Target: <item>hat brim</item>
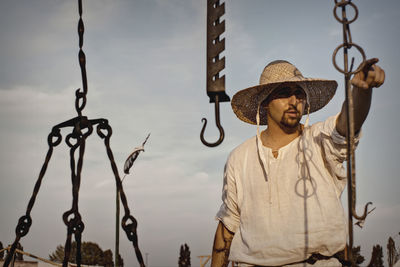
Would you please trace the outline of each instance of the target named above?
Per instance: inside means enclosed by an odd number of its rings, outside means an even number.
[[[262,101],[266,99],[275,88],[284,83],[293,83],[302,87],[306,92],[310,107],[310,113],[314,112],[324,107],[333,97],[336,91],[337,86],[337,82],[333,80],[318,79],[310,78],[302,78],[301,80],[283,81],[258,85],[244,89],[236,93],[233,97],[231,103],[232,108],[236,116],[241,120],[247,123],[253,124],[257,124],[256,120],[257,110]],[[267,125],[267,113],[265,109],[260,109],[260,125]]]

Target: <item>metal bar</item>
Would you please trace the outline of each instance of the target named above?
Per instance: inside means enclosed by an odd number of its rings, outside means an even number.
[[[120,218],[120,196],[119,191],[117,186],[116,188],[116,229],[115,248],[115,267],[119,267],[119,230],[120,226],[119,222]]]
[[[348,231],[349,237],[346,256],[346,260],[350,262],[353,267],[355,264],[352,251],[354,242],[353,221],[353,217],[359,219],[366,219],[368,203],[365,208],[364,215],[359,217],[356,213],[356,182],[355,159],[355,143],[354,138],[355,134],[354,123],[354,119],[353,98],[350,79],[350,76],[362,70],[365,64],[366,58],[363,49],[352,41],[351,33],[349,24],[355,21],[358,16],[358,8],[349,0],[342,0],[339,2],[335,0],[335,6],[333,12],[335,19],[342,23],[343,37],[343,44],[339,45],[334,51],[332,60],[335,67],[338,71],[344,74],[345,93],[346,125],[347,155],[347,168],[348,212]],[[353,71],[354,58],[352,59],[350,69],[348,63],[348,50],[354,46],[361,53],[363,60],[357,70]],[[343,47],[343,55],[344,69],[339,68],[336,63],[336,58],[337,52]],[[346,16],[346,6],[350,5],[355,11],[354,19],[348,20]],[[341,9],[341,18],[337,15],[336,10],[340,7]]]
[[[40,173],[35,185],[33,192],[29,201],[27,209],[25,215],[20,218],[17,225],[15,232],[16,232],[16,236],[11,248],[7,254],[3,267],[8,267],[11,262],[16,250],[18,243],[22,237],[26,235],[29,231],[32,221],[30,214],[35,202],[38,193],[49,162],[51,158],[54,146],[58,145],[61,141],[61,137],[59,132],[52,131],[49,135],[48,140],[49,147],[48,151],[46,155],[45,161],[42,166]],[[53,140],[54,137],[57,137],[57,139]]]
[[[229,96],[225,93],[225,76],[220,77],[220,73],[225,67],[225,57],[220,58],[220,54],[225,50],[225,39],[219,37],[225,32],[225,21],[220,21],[220,19],[225,13],[225,3],[222,3],[218,0],[207,0],[207,38],[206,43],[207,47],[206,66],[207,73],[206,82],[206,90],[210,100],[210,103],[215,103],[215,110],[216,124],[218,128],[220,136],[216,142],[212,143],[207,142],[204,137],[204,134],[207,123],[207,119],[203,117],[202,121],[204,122],[200,135],[200,139],[203,144],[209,147],[215,147],[222,143],[224,136],[224,131],[220,123],[219,102],[229,102],[230,100]]]
[[[121,179],[118,172],[118,169],[115,163],[114,157],[112,151],[110,147],[110,138],[112,134],[112,130],[106,121],[97,125],[97,133],[104,141],[108,158],[110,162],[112,170],[114,174],[116,185],[119,191],[120,195],[120,199],[122,203],[124,208],[125,214],[122,219],[122,227],[126,233],[127,237],[132,243],[135,251],[136,257],[141,267],[145,267],[144,261],[138,244],[137,227],[137,222],[135,218],[131,214],[127,202],[126,196],[123,189]]]

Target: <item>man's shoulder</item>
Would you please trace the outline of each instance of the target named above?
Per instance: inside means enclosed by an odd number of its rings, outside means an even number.
[[[305,128],[304,130],[310,131],[313,135],[321,133],[330,137],[335,130],[336,128],[336,121],[338,114],[329,117],[323,121],[320,121],[313,124]]]
[[[233,149],[230,154],[230,157],[241,155],[245,154],[243,153],[252,149],[256,149],[256,136],[254,136],[246,140],[242,143]]]

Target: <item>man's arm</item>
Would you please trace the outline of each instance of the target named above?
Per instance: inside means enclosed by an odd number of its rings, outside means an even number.
[[[378,62],[378,58],[374,58],[366,61],[365,67],[352,78],[351,82],[353,86],[352,94],[353,98],[354,122],[354,127],[355,133],[359,132],[363,123],[367,117],[370,107],[372,95],[372,88],[381,86],[385,79],[385,74],[383,70],[378,66],[374,64]],[[346,101],[342,104],[342,109],[338,117],[336,124],[336,129],[340,135],[345,136],[347,135],[347,118],[346,113],[347,105]]]
[[[215,235],[212,254],[212,258],[211,267],[227,267],[229,262],[228,259],[231,243],[234,233],[230,231],[226,228],[222,222],[219,222]]]

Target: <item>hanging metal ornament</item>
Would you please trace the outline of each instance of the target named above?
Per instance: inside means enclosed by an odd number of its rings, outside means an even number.
[[[8,253],[3,266],[8,267],[16,251],[18,242],[28,233],[32,223],[31,212],[33,207],[54,148],[62,142],[61,129],[71,127],[73,131],[65,137],[65,141],[70,149],[70,159],[72,190],[73,201],[71,209],[67,211],[63,214],[63,220],[67,228],[67,236],[64,249],[64,254],[63,267],[67,267],[70,256],[72,244],[72,238],[73,236],[77,244],[76,257],[77,266],[81,266],[81,251],[82,233],[85,227],[79,209],[79,193],[86,140],[92,133],[96,125],[96,133],[104,140],[106,150],[115,179],[117,189],[120,194],[120,199],[123,205],[125,213],[122,219],[121,225],[133,245],[137,259],[141,267],[145,266],[141,252],[138,245],[137,228],[137,221],[131,214],[128,206],[126,197],[110,145],[110,140],[112,133],[112,129],[107,120],[102,118],[91,120],[81,114],[86,105],[88,89],[86,71],[86,59],[85,54],[82,49],[83,43],[84,26],[82,18],[82,0],[78,0],[79,18],[78,26],[79,44],[79,51],[78,55],[81,72],[83,89],[76,90],[75,95],[76,95],[75,106],[78,116],[54,126],[47,139],[49,147],[46,157],[27,207],[26,212],[19,220],[16,229],[16,237]],[[78,153],[78,160],[74,159]]]
[[[341,23],[342,23],[343,31],[343,44],[339,45],[334,51],[332,58],[333,64],[338,71],[344,74],[345,94],[346,99],[347,131],[346,135],[347,139],[347,180],[348,184],[347,188],[348,194],[348,213],[349,241],[347,249],[347,260],[351,262],[351,266],[356,266],[352,256],[353,240],[353,217],[359,221],[355,224],[361,225],[364,221],[369,213],[368,210],[368,205],[372,204],[372,202],[368,202],[365,206],[363,215],[359,216],[356,211],[356,182],[355,159],[354,121],[353,100],[350,79],[351,75],[355,74],[363,70],[366,63],[366,57],[363,49],[355,43],[353,43],[350,28],[350,24],[356,20],[358,16],[358,10],[355,4],[348,0],[335,1],[335,6],[333,12],[335,19]],[[348,50],[353,47],[355,47],[360,53],[362,57],[362,62],[358,68],[353,72],[354,58],[352,58],[350,66],[349,67],[348,54]],[[344,64],[344,69],[341,69],[336,62],[336,56],[338,51],[343,48]],[[354,17],[349,20],[346,16],[346,8],[348,5],[354,9]],[[337,14],[337,9],[340,8],[342,16],[341,19]]]
[[[207,89],[207,94],[210,99],[210,103],[215,103],[215,115],[216,125],[219,131],[220,135],[219,139],[216,142],[212,143],[207,142],[204,138],[204,134],[207,123],[207,119],[203,117],[202,121],[204,122],[200,135],[201,142],[205,145],[211,147],[215,147],[222,143],[224,136],[224,131],[220,122],[219,102],[229,102],[230,100],[229,96],[225,93],[225,76],[219,77],[219,73],[225,68],[225,57],[221,58],[219,55],[225,50],[225,39],[220,40],[220,36],[225,32],[225,21],[220,22],[220,17],[225,14],[225,3],[221,4],[219,0],[207,0],[207,77],[206,85]]]

